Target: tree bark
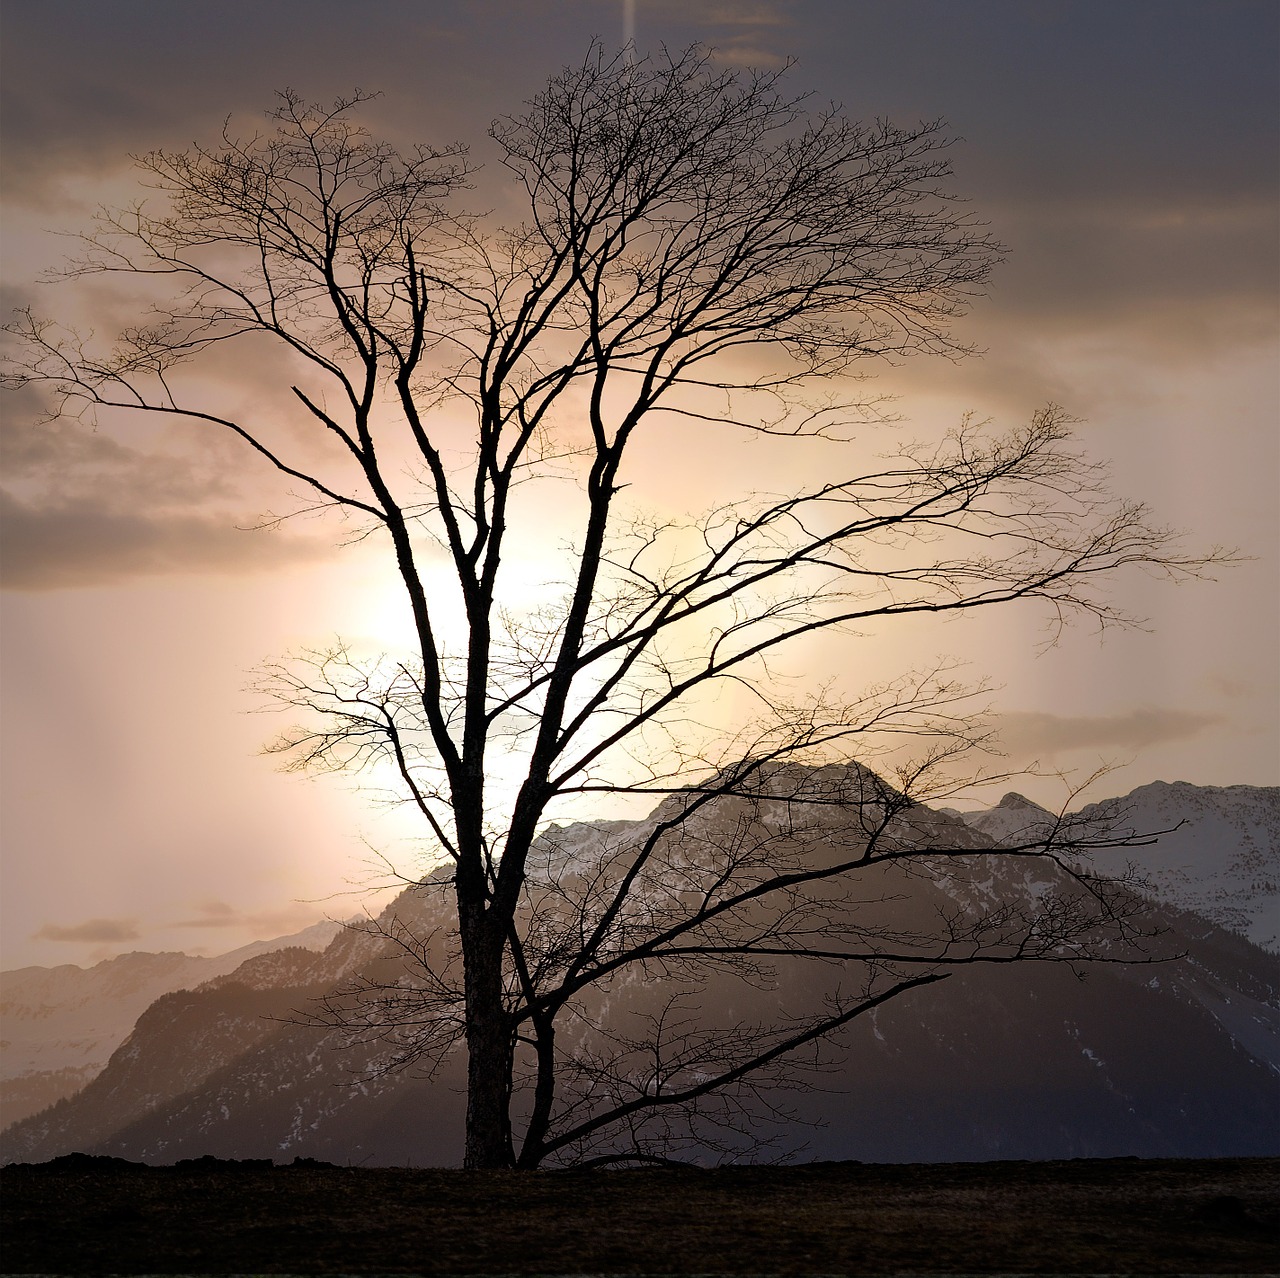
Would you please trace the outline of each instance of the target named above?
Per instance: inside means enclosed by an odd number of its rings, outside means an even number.
[[[502,965],[505,941],[503,928],[495,927],[492,911],[472,904],[460,907],[465,987],[466,1041],[468,1053],[468,1090],[464,1166],[470,1169],[510,1168],[514,1162],[510,1123],[511,1040],[508,1019],[504,1005]]]

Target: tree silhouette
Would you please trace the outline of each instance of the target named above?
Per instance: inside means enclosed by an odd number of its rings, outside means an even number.
[[[437,1061],[462,1040],[468,1055],[467,1166],[490,1167],[612,1155],[659,1157],[674,1114],[713,1125],[848,1021],[963,962],[1078,959],[1137,933],[1126,897],[1064,856],[1083,840],[1062,826],[1000,856],[1035,859],[1051,887],[1020,902],[902,925],[883,909],[911,877],[992,855],[987,845],[918,806],[938,768],[976,740],[962,690],[944,669],[907,676],[850,701],[820,690],[787,697],[769,663],[806,635],[1029,600],[1108,623],[1126,618],[1094,583],[1128,564],[1186,575],[1207,562],[1180,555],[1142,508],[1110,497],[1099,469],[1071,448],[1066,416],[1053,406],[1003,436],[967,420],[945,440],[858,470],[848,459],[850,434],[875,416],[857,396],[856,367],[876,357],[963,353],[948,326],[985,282],[1001,250],[946,192],[948,141],[941,124],[861,124],[783,93],[780,75],[720,71],[700,49],[633,62],[596,49],[490,133],[525,212],[512,226],[456,208],[470,171],[461,149],[399,152],[354,124],[362,94],[322,109],[283,93],[269,133],[139,161],[165,206],[104,212],[69,275],[159,276],[174,292],[107,350],[26,312],[9,329],[26,345],[7,382],[53,388],[57,412],[113,406],[232,432],[324,507],[336,507],[393,556],[413,618],[417,658],[364,665],[342,648],[270,668],[275,695],[317,713],[281,743],[298,766],[356,768],[389,761],[446,868],[423,883],[449,896],[447,934],[424,937],[386,928],[417,976],[363,980],[332,998],[324,1015],[400,1043],[400,1060]],[[827,481],[805,490],[749,496],[685,520],[652,518],[634,500],[633,444],[657,423],[825,442]],[[222,414],[190,372],[222,346],[267,343],[296,402],[296,419]],[[557,595],[539,609],[506,607],[513,552],[541,516],[527,494],[547,485],[577,529]],[[722,978],[755,990],[816,967],[832,978],[820,1003],[768,1024],[750,1014],[712,1030],[697,1009]],[[575,797],[622,793],[668,796],[640,835],[566,851],[549,819]],[[923,758],[886,784],[861,767],[812,768],[902,734],[926,737]],[[627,1030],[600,1011],[629,982],[665,991]],[[759,709],[750,722],[717,714],[725,689],[747,687]]]

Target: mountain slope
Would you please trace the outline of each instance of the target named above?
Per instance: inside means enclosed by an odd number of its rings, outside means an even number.
[[[1167,929],[1158,943],[1167,963],[1092,966],[1084,983],[1065,967],[1029,964],[963,969],[942,983],[891,1002],[855,1022],[818,1074],[776,1079],[762,1101],[794,1115],[763,1134],[817,1157],[888,1161],[1095,1156],[1121,1154],[1193,1156],[1276,1153],[1280,1041],[1276,966],[1269,954],[1197,916],[1165,907],[1153,921]],[[44,1159],[77,1149],[161,1163],[202,1154],[285,1159],[301,1155],[362,1164],[448,1164],[459,1157],[464,1103],[460,1052],[430,1081],[387,1069],[395,1043],[350,1043],[342,1031],[289,1022],[290,1012],[357,971],[394,970],[394,950],[378,937],[347,930],[319,955],[296,950],[261,956],[201,989],[163,1000],[147,1012],[101,1076],[78,1096],[3,1133],[0,1152],[6,1161]],[[889,892],[905,926],[988,899],[1014,899],[1043,890],[1024,863],[982,857],[936,866],[929,880],[913,880],[911,901]],[[744,1020],[788,1013],[826,996],[827,981],[798,970],[749,989],[727,977],[711,979],[702,991],[701,1015]],[[646,828],[641,822],[551,830],[538,851],[546,865],[582,864]],[[662,982],[618,981],[593,1013],[600,1032],[612,1033],[661,1007]],[[437,892],[411,889],[383,913],[384,926],[397,918],[422,936],[446,921]],[[850,816],[833,808],[822,812],[815,837],[836,856]],[[711,843],[734,824],[728,809],[706,815],[698,837]],[[918,810],[913,820],[952,832],[952,818]]]
[[[253,943],[216,957],[195,957],[176,952],[124,954],[86,969],[73,965],[21,968],[0,973],[0,1024],[4,1025],[0,1048],[0,1122],[7,1126],[77,1091],[103,1070],[114,1050],[125,1040],[142,1012],[165,994],[182,989],[189,989],[234,970],[257,955],[290,946],[324,949],[339,930],[339,924],[325,921],[287,937]]]

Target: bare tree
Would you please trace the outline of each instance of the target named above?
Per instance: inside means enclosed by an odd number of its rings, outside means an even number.
[[[1004,436],[965,421],[947,440],[846,475],[849,433],[869,416],[852,377],[860,360],[963,350],[947,327],[985,282],[1000,250],[946,190],[948,141],[940,123],[865,125],[783,94],[778,75],[718,71],[700,50],[631,63],[596,49],[490,134],[528,211],[506,228],[451,207],[469,172],[460,150],[398,153],[352,123],[360,96],[320,109],[283,94],[269,135],[140,160],[166,206],[105,213],[70,273],[168,276],[177,293],[104,352],[27,313],[11,326],[28,351],[8,382],[53,387],[61,410],[114,406],[231,431],[323,506],[338,507],[393,554],[413,617],[417,658],[364,668],[342,649],[273,669],[276,695],[319,713],[283,743],[299,765],[352,768],[389,760],[447,869],[424,887],[450,894],[449,935],[387,934],[414,962],[415,981],[356,985],[329,1008],[430,1062],[464,1039],[468,1058],[467,1166],[489,1167],[608,1155],[608,1140],[645,1155],[676,1110],[704,1119],[859,1015],[966,962],[1081,958],[1100,937],[1132,933],[1121,898],[1065,860],[1063,831],[1002,853],[1062,865],[1061,889],[1019,906],[902,929],[874,906],[902,888],[874,877],[987,855],[977,841],[912,818],[927,776],[973,738],[960,690],[943,670],[908,678],[848,703],[823,693],[785,698],[770,671],[773,657],[813,633],[1033,599],[1107,623],[1125,618],[1093,583],[1129,564],[1185,575],[1205,562],[1179,556],[1141,508],[1112,498],[1053,407]],[[829,441],[828,481],[812,489],[733,501],[687,521],[654,520],[632,501],[629,449],[655,421]],[[271,420],[219,414],[186,373],[217,347],[265,342],[280,350],[300,419],[337,446],[328,465]],[[528,527],[527,487],[553,483],[578,531],[557,599],[519,614],[503,608],[513,543]],[[691,1011],[710,974],[730,969],[750,985],[785,979],[800,964],[833,973],[823,1006],[710,1033]],[[643,835],[581,859],[559,850],[550,817],[578,795],[668,794]],[[876,734],[926,734],[926,758],[887,787],[860,769],[829,775],[795,768],[850,753]],[[608,1027],[591,1000],[633,979],[662,981],[670,996],[631,1029]],[[802,837],[798,827],[838,808],[863,826],[854,843]],[[725,724],[715,705],[724,688],[746,686],[760,707],[753,723]],[[455,636],[442,606],[440,559],[464,622]]]

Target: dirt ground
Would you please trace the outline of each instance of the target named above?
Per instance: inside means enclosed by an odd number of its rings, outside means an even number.
[[[0,1174],[4,1229],[0,1265],[5,1273],[643,1274],[1260,1273],[1280,1270],[1280,1159],[1134,1160],[916,1165],[814,1164],[786,1167],[528,1173],[369,1169],[199,1161],[158,1169],[74,1155],[51,1163],[7,1167]]]

